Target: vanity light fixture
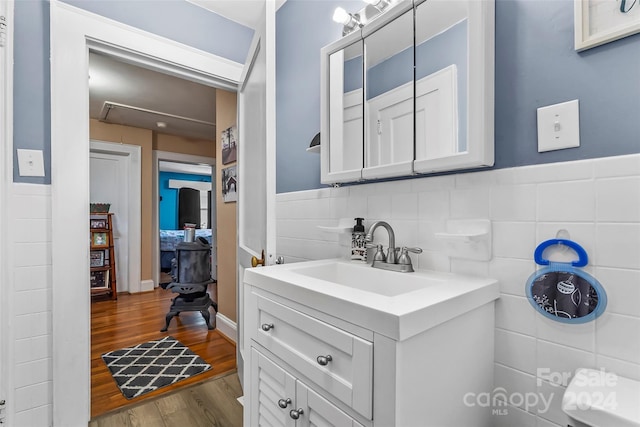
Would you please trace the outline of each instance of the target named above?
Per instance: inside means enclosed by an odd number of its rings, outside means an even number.
[[[353,31],[363,26],[360,20],[360,14],[353,14],[346,12],[346,10],[341,7],[339,7],[334,10],[333,19],[334,21],[343,25],[343,36],[348,34]]]
[[[369,22],[381,14],[392,5],[403,0],[363,0],[367,5],[361,9],[356,13],[350,13],[341,7],[337,7],[334,12],[333,19],[334,21],[343,25],[343,30],[342,35],[344,36],[363,27]]]

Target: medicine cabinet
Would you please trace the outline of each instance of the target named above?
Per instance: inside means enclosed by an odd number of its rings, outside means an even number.
[[[403,0],[399,2],[359,30],[322,49],[321,122],[321,183],[330,184],[492,166],[494,161],[494,0],[414,1]]]

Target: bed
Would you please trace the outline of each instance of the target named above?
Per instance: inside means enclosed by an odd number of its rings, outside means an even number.
[[[171,268],[171,261],[175,256],[175,251],[176,245],[184,240],[184,230],[160,230],[160,247],[161,271],[169,272]],[[206,239],[211,246],[212,242],[212,231],[209,229],[195,229],[195,238],[202,237]]]

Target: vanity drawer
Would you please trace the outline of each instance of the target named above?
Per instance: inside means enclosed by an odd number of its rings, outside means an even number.
[[[252,298],[253,309],[257,315],[254,319],[255,324],[250,326],[252,338],[330,394],[368,419],[372,418],[372,386],[373,344],[341,329],[258,294],[253,293]]]

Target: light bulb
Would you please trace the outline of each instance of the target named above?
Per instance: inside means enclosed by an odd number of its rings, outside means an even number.
[[[333,15],[333,19],[334,21],[343,25],[347,25],[350,21],[351,20],[351,16],[350,14],[346,12],[346,10],[341,7],[337,7],[339,8],[336,8]]]

